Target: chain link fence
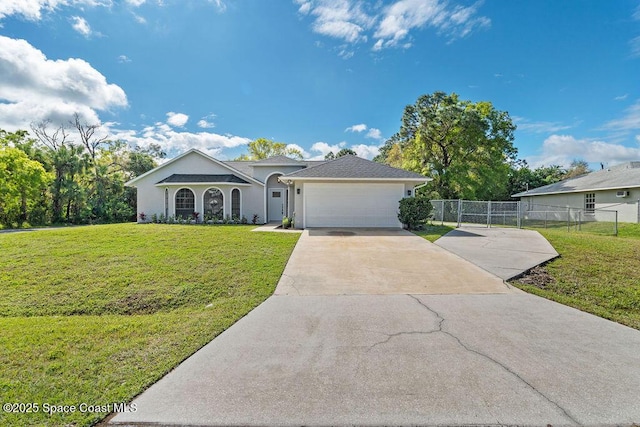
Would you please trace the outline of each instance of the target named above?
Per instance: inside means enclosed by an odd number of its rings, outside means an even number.
[[[459,200],[431,200],[433,208],[432,221],[443,223],[455,223],[457,227],[475,225],[487,227],[509,227],[550,228],[564,228],[568,231],[585,231],[600,234],[617,235],[618,225],[618,212],[614,210],[595,209],[588,211],[582,208],[564,207],[534,204],[525,207],[518,201],[481,201]]]

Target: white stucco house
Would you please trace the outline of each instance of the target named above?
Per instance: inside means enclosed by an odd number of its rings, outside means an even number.
[[[533,206],[569,207],[582,209],[585,214],[594,220],[611,221],[611,215],[605,215],[605,211],[617,211],[619,222],[640,223],[640,161],[635,161],[600,170],[545,186],[512,195],[512,197],[521,199],[521,205],[525,214],[527,210],[538,209]]]
[[[294,217],[295,228],[325,227],[402,227],[397,217],[400,198],[413,196],[416,187],[424,185],[429,179],[418,174],[391,167],[350,155],[327,161],[299,161],[281,155],[258,161],[220,161],[196,149],[191,149],[125,184],[137,188],[137,207],[138,213],[190,218],[194,212],[199,212],[199,221],[207,218],[244,217],[251,221],[257,214],[259,223],[280,222],[284,216]]]

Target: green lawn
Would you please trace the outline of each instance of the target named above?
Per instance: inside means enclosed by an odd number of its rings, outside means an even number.
[[[433,242],[450,231],[455,229],[455,227],[446,225],[425,225],[422,230],[412,231],[416,234],[432,242]]]
[[[0,403],[37,403],[41,406],[36,414],[10,414],[0,410],[0,425],[91,425],[108,414],[102,413],[43,414],[42,405],[104,405],[127,402],[271,295],[299,235],[284,233],[253,233],[250,226],[204,226],[119,224],[0,234]]]
[[[555,281],[543,286],[525,285],[516,281],[515,285],[526,291],[635,328],[640,330],[640,224],[619,224],[619,236],[594,235],[589,233],[552,229],[541,229],[537,230],[551,243],[561,256],[547,265],[545,269]]]

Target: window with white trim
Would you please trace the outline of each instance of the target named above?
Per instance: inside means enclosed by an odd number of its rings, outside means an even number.
[[[204,198],[204,210],[205,218],[209,219],[218,220],[222,220],[224,216],[224,198],[222,193],[219,189],[215,188],[211,188],[205,191]]]
[[[589,214],[593,214],[595,210],[595,193],[586,193],[585,196],[585,203],[584,205],[585,209],[585,213]]]
[[[238,219],[240,218],[240,191],[237,189],[233,189],[231,193],[231,200],[232,208],[231,206],[232,213],[232,217],[234,217]]]
[[[190,189],[184,188],[177,191],[175,198],[175,211],[176,217],[181,218],[179,217],[191,219],[192,216],[195,210],[195,197],[193,192]]]

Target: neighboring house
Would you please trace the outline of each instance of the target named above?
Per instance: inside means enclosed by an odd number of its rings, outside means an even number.
[[[402,227],[397,217],[400,198],[413,196],[415,187],[425,184],[429,179],[421,175],[349,155],[328,161],[299,161],[283,156],[277,156],[258,161],[220,161],[195,149],[191,149],[148,172],[129,181],[125,185],[137,188],[137,208],[139,213],[190,218],[194,212],[199,212],[201,221],[206,218],[245,217],[250,221],[258,214],[260,223],[281,221],[284,216],[294,217],[295,228],[323,227]]]
[[[521,198],[522,207],[525,211],[534,209],[534,205],[581,208],[585,214],[596,220],[612,220],[610,215],[599,214],[598,210],[618,211],[618,221],[636,223],[640,222],[640,162],[629,162],[620,165],[600,170],[556,183],[512,195]]]

